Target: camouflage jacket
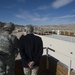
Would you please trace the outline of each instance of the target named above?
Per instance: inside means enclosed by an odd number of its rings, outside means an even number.
[[[15,55],[15,53],[18,53],[18,40],[16,36],[14,35],[9,34],[9,32],[7,31],[0,31],[0,55],[6,55],[4,54],[11,55]]]

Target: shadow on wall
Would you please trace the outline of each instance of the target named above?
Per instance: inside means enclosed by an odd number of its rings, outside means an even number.
[[[59,61],[51,56],[48,57],[49,64],[49,68],[47,70],[46,67],[47,65],[46,62],[47,64],[46,59],[46,55],[42,56],[40,64],[39,73],[38,75],[56,75],[57,67],[57,62]]]

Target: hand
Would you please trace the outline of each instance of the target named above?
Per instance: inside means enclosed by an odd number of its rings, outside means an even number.
[[[32,61],[28,63],[29,68],[32,68],[34,64],[34,61]]]

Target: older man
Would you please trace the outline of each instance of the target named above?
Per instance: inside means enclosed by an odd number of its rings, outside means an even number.
[[[43,51],[43,46],[42,39],[40,37],[33,34],[33,26],[31,25],[27,25],[26,28],[26,34],[28,35],[22,36],[24,35],[21,36],[19,42],[20,40],[20,52],[23,64],[24,74],[27,75],[37,75],[40,61]]]

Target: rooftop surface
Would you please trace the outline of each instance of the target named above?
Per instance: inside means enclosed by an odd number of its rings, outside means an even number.
[[[67,36],[61,35],[57,35],[51,34],[53,35],[45,35],[48,37],[56,39],[65,41],[75,43],[75,37]]]

